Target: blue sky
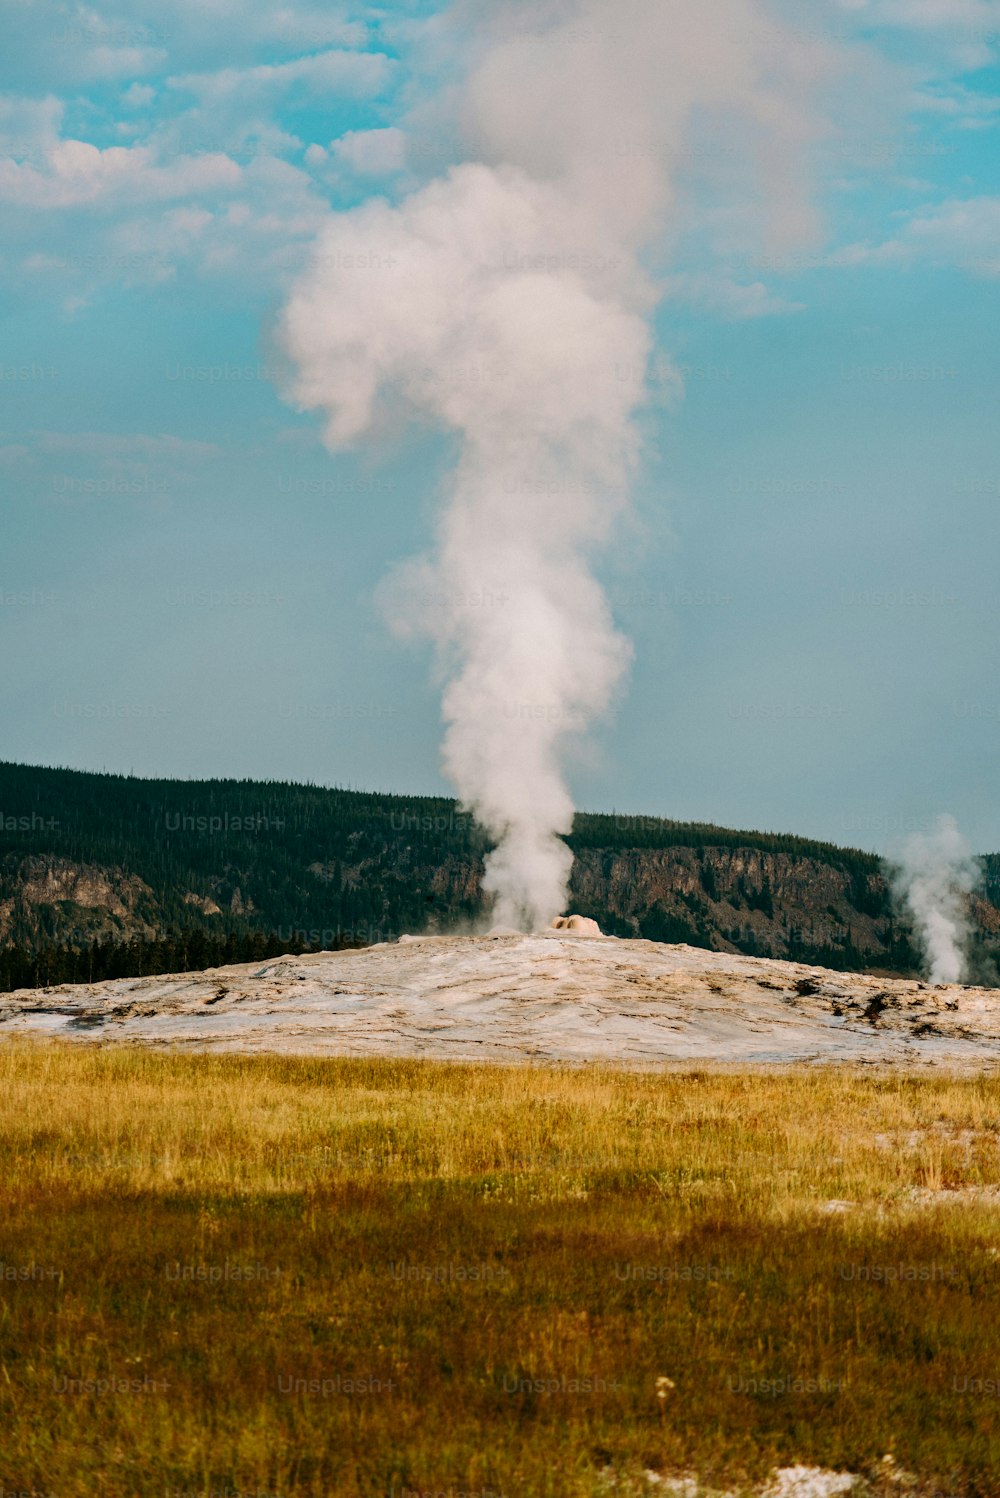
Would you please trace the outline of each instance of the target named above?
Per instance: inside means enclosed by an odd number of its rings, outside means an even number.
[[[168,1],[152,6],[2,5],[7,46],[0,100],[0,191],[4,285],[0,393],[0,646],[4,758],[147,774],[281,777],[417,793],[441,791],[439,697],[428,654],[393,640],[373,599],[388,566],[426,546],[450,449],[431,429],[401,426],[378,444],[331,456],[319,440],[319,420],[292,407],[273,327],[287,290],[328,214],[376,194],[398,199],[447,164],[456,149],[425,113],[448,72],[439,14],[428,4],[380,11]],[[570,776],[578,805],[787,830],[882,850],[950,810],[977,850],[1000,848],[998,610],[1000,183],[1000,5],[989,0],[858,0],[782,7],[789,25],[849,64],[830,86],[810,167],[815,226],[792,246],[770,243],[731,211],[726,129],[694,135],[681,209],[651,266],[664,285],[655,321],[662,395],[642,417],[646,452],[629,519],[598,569],[636,656],[616,717],[575,754]]]

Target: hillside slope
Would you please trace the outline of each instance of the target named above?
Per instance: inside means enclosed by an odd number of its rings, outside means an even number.
[[[0,985],[121,976],[129,972],[182,970],[273,955],[282,950],[330,948],[395,940],[401,934],[467,929],[484,918],[480,886],[487,841],[475,823],[449,799],[402,797],[273,782],[152,780],[0,763]],[[911,973],[917,960],[910,934],[892,913],[880,861],[872,854],[789,836],[630,816],[579,814],[573,832],[572,906],[611,934],[825,964],[840,969],[874,968]],[[984,898],[973,901],[980,981],[988,981],[1000,947],[1000,868],[989,858]]]

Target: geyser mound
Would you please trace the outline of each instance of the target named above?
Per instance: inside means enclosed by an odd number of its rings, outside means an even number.
[[[491,936],[422,936],[360,949],[286,956],[194,973],[129,978],[0,995],[0,1032],[84,1044],[130,1043],[238,1053],[406,1057],[465,1062],[615,1064],[640,1067],[709,1062],[769,1064],[880,1063],[988,1066],[1000,1066],[1000,998],[995,990],[964,988],[933,989],[916,981],[826,970],[808,965],[628,938],[589,940],[566,925],[498,938]]]

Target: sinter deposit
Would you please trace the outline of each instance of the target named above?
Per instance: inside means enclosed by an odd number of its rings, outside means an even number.
[[[910,1062],[980,1064],[1000,1059],[1000,991],[843,973],[801,964],[597,935],[568,928],[527,935],[501,930],[479,937],[419,937],[357,950],[284,957],[198,973],[123,979],[0,995],[0,1035],[46,1034],[84,1042],[121,1040],[209,1049],[525,1062],[609,1062],[641,1066],[675,1062]]]
[[[568,916],[559,916],[553,919],[550,925],[549,930],[563,930],[586,936],[601,936],[602,934],[597,922],[590,918],[575,914]]]

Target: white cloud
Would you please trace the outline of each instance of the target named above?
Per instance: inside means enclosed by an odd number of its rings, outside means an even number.
[[[330,155],[359,175],[380,176],[400,171],[405,167],[407,136],[403,130],[393,127],[350,132],[330,143]]]
[[[93,431],[71,432],[36,430],[26,433],[20,443],[0,447],[0,464],[13,470],[25,486],[34,485],[37,498],[64,506],[97,496],[132,496],[138,501],[158,506],[168,500],[171,491],[186,486],[203,466],[218,457],[221,449],[214,443],[188,439],[168,433],[120,433]]]
[[[1000,0],[840,0],[841,8],[858,17],[864,24],[906,30],[915,36],[923,36],[934,49],[934,62],[948,60],[964,69],[979,69],[994,61],[1000,39]]]
[[[965,200],[949,200],[928,211],[915,215],[908,225],[906,238],[920,258],[940,264],[957,264],[978,274],[993,276],[1000,274],[1000,196],[981,196]]]
[[[855,242],[831,251],[824,262],[831,267],[848,269],[866,265],[901,265],[910,257],[907,249],[900,240],[889,240],[877,245],[864,242]]]
[[[761,282],[741,283],[723,275],[680,273],[666,277],[664,284],[667,295],[699,306],[733,320],[745,320],[765,316],[786,314],[803,310],[804,305],[775,295]]]
[[[185,38],[187,53],[196,49],[203,57],[211,51],[231,61],[258,54],[262,45],[272,50],[305,52],[336,47],[352,49],[365,47],[369,31],[365,22],[348,18],[340,7],[289,3],[274,5],[248,5],[245,0],[128,0],[131,14],[138,5],[147,8],[152,26],[168,28],[173,36]]]
[[[225,150],[232,155],[287,155],[301,151],[309,141],[298,138],[276,114],[283,104],[298,105],[326,103],[332,99],[364,99],[380,93],[389,82],[394,64],[384,54],[366,54],[337,50],[270,64],[173,75],[166,80],[167,95],[160,113],[154,140],[163,152],[172,153],[204,149]],[[175,104],[172,117],[168,106]]]
[[[229,67],[216,71],[173,76],[167,79],[168,87],[194,94],[203,104],[219,103],[237,97],[243,102],[248,97],[274,96],[298,84],[314,92],[336,90],[354,97],[362,97],[378,93],[388,81],[392,68],[392,60],[384,54],[329,50],[286,62],[242,68]]]
[[[8,156],[22,160],[42,160],[49,149],[57,143],[64,107],[62,101],[51,95],[38,100],[9,95],[0,95],[0,157]]]
[[[146,108],[151,104],[156,96],[156,91],[152,86],[134,83],[122,94],[122,104],[128,108]]]
[[[309,47],[326,48],[333,46],[359,48],[364,46],[367,36],[366,28],[362,23],[316,9],[283,6],[276,8],[264,7],[251,23],[259,37],[280,43],[284,46],[304,49]]]
[[[167,54],[163,49],[148,47],[114,47],[102,45],[83,50],[79,59],[79,70],[82,77],[99,80],[109,80],[153,71],[161,67],[166,60]]]
[[[985,33],[1000,25],[1000,4],[995,0],[841,0],[841,7],[861,17],[865,22],[926,30],[963,28],[980,33]]]
[[[911,104],[915,111],[939,116],[957,128],[966,129],[977,129],[988,128],[994,125],[1000,112],[1000,96],[980,93],[960,85],[953,85],[947,89],[922,91],[913,96]]]
[[[239,192],[224,206],[213,202],[180,206],[148,216],[134,216],[114,230],[111,243],[117,262],[126,265],[132,280],[159,281],[173,275],[184,264],[209,275],[238,270],[247,283],[264,278],[282,280],[299,268],[327,214],[327,203],[316,192],[309,176],[288,163],[272,157],[259,157],[242,168]]]
[[[110,147],[103,150],[85,141],[64,138],[48,148],[43,166],[27,164],[8,158],[0,160],[0,200],[38,209],[56,209],[94,203],[105,198],[127,196],[129,200],[176,198],[198,193],[232,190],[239,184],[242,169],[228,157],[217,153],[183,157],[161,166],[147,147]]]
[[[1000,275],[1000,196],[980,196],[969,199],[951,199],[929,208],[919,210],[908,217],[902,230],[896,237],[879,244],[860,243],[846,246],[829,257],[829,264],[843,266],[924,264],[941,267],[958,267],[975,275],[992,278]]]

